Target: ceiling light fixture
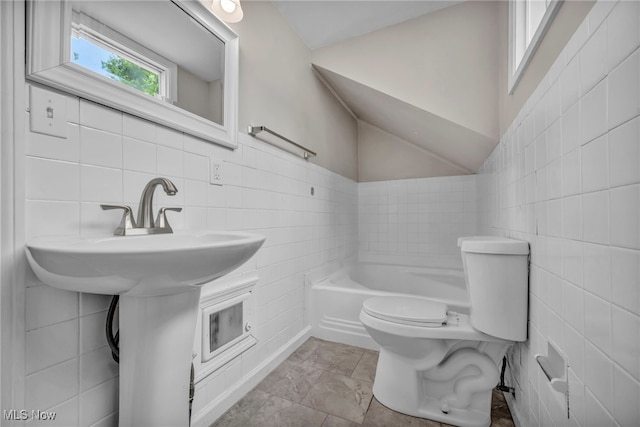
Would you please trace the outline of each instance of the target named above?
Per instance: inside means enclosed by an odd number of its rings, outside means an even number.
[[[214,14],[221,19],[226,22],[231,23],[236,23],[243,19],[243,11],[239,0],[213,0],[211,5],[211,9]]]

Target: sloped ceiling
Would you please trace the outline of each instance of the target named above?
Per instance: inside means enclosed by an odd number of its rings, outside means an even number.
[[[422,149],[464,173],[476,173],[498,142],[498,111],[499,51],[497,2],[459,1],[442,2],[417,1],[408,3],[437,3],[437,7],[427,11],[413,11],[414,17],[373,30],[312,50],[312,66],[335,94],[353,113],[358,120],[364,121]],[[320,11],[337,10],[346,4],[366,18],[368,3],[390,6],[399,3],[391,1],[369,2],[365,1],[325,2],[288,1],[278,6],[280,11],[296,8],[296,13],[283,13],[304,41],[303,23],[308,19],[324,23],[310,31],[320,40],[318,33],[326,32],[325,39],[333,38],[333,31]],[[362,20],[355,15],[352,19],[355,30],[362,31]]]
[[[473,173],[477,171],[495,147],[496,140],[486,136],[411,104],[319,66],[313,66],[336,92],[340,98],[358,118],[419,147],[433,154],[441,160],[454,166],[464,173]]]

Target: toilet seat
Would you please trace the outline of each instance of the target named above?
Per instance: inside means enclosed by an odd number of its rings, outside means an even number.
[[[397,296],[390,297],[376,297],[367,299],[363,304],[362,310],[371,316],[390,322],[412,326],[436,328],[441,327],[447,321],[447,305],[442,303],[426,299]]]

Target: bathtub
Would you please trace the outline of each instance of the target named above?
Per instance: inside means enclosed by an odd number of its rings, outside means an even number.
[[[312,334],[319,338],[377,350],[378,346],[370,337],[358,319],[363,301],[370,297],[399,295],[424,297],[447,304],[450,310],[468,313],[469,304],[462,270],[433,268],[426,268],[363,262],[359,262],[344,267],[322,278],[316,279],[311,283],[308,293],[309,320],[312,327]]]

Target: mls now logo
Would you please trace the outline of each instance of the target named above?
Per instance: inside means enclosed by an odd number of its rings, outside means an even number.
[[[3,418],[6,420],[25,420],[29,419],[29,414],[27,410],[19,410],[13,409],[11,410],[3,410]]]
[[[10,410],[3,410],[3,418],[6,420],[27,420],[31,419],[36,420],[54,420],[56,417],[56,413],[51,411],[46,411],[34,410],[28,411],[23,409],[23,410],[12,409]]]

